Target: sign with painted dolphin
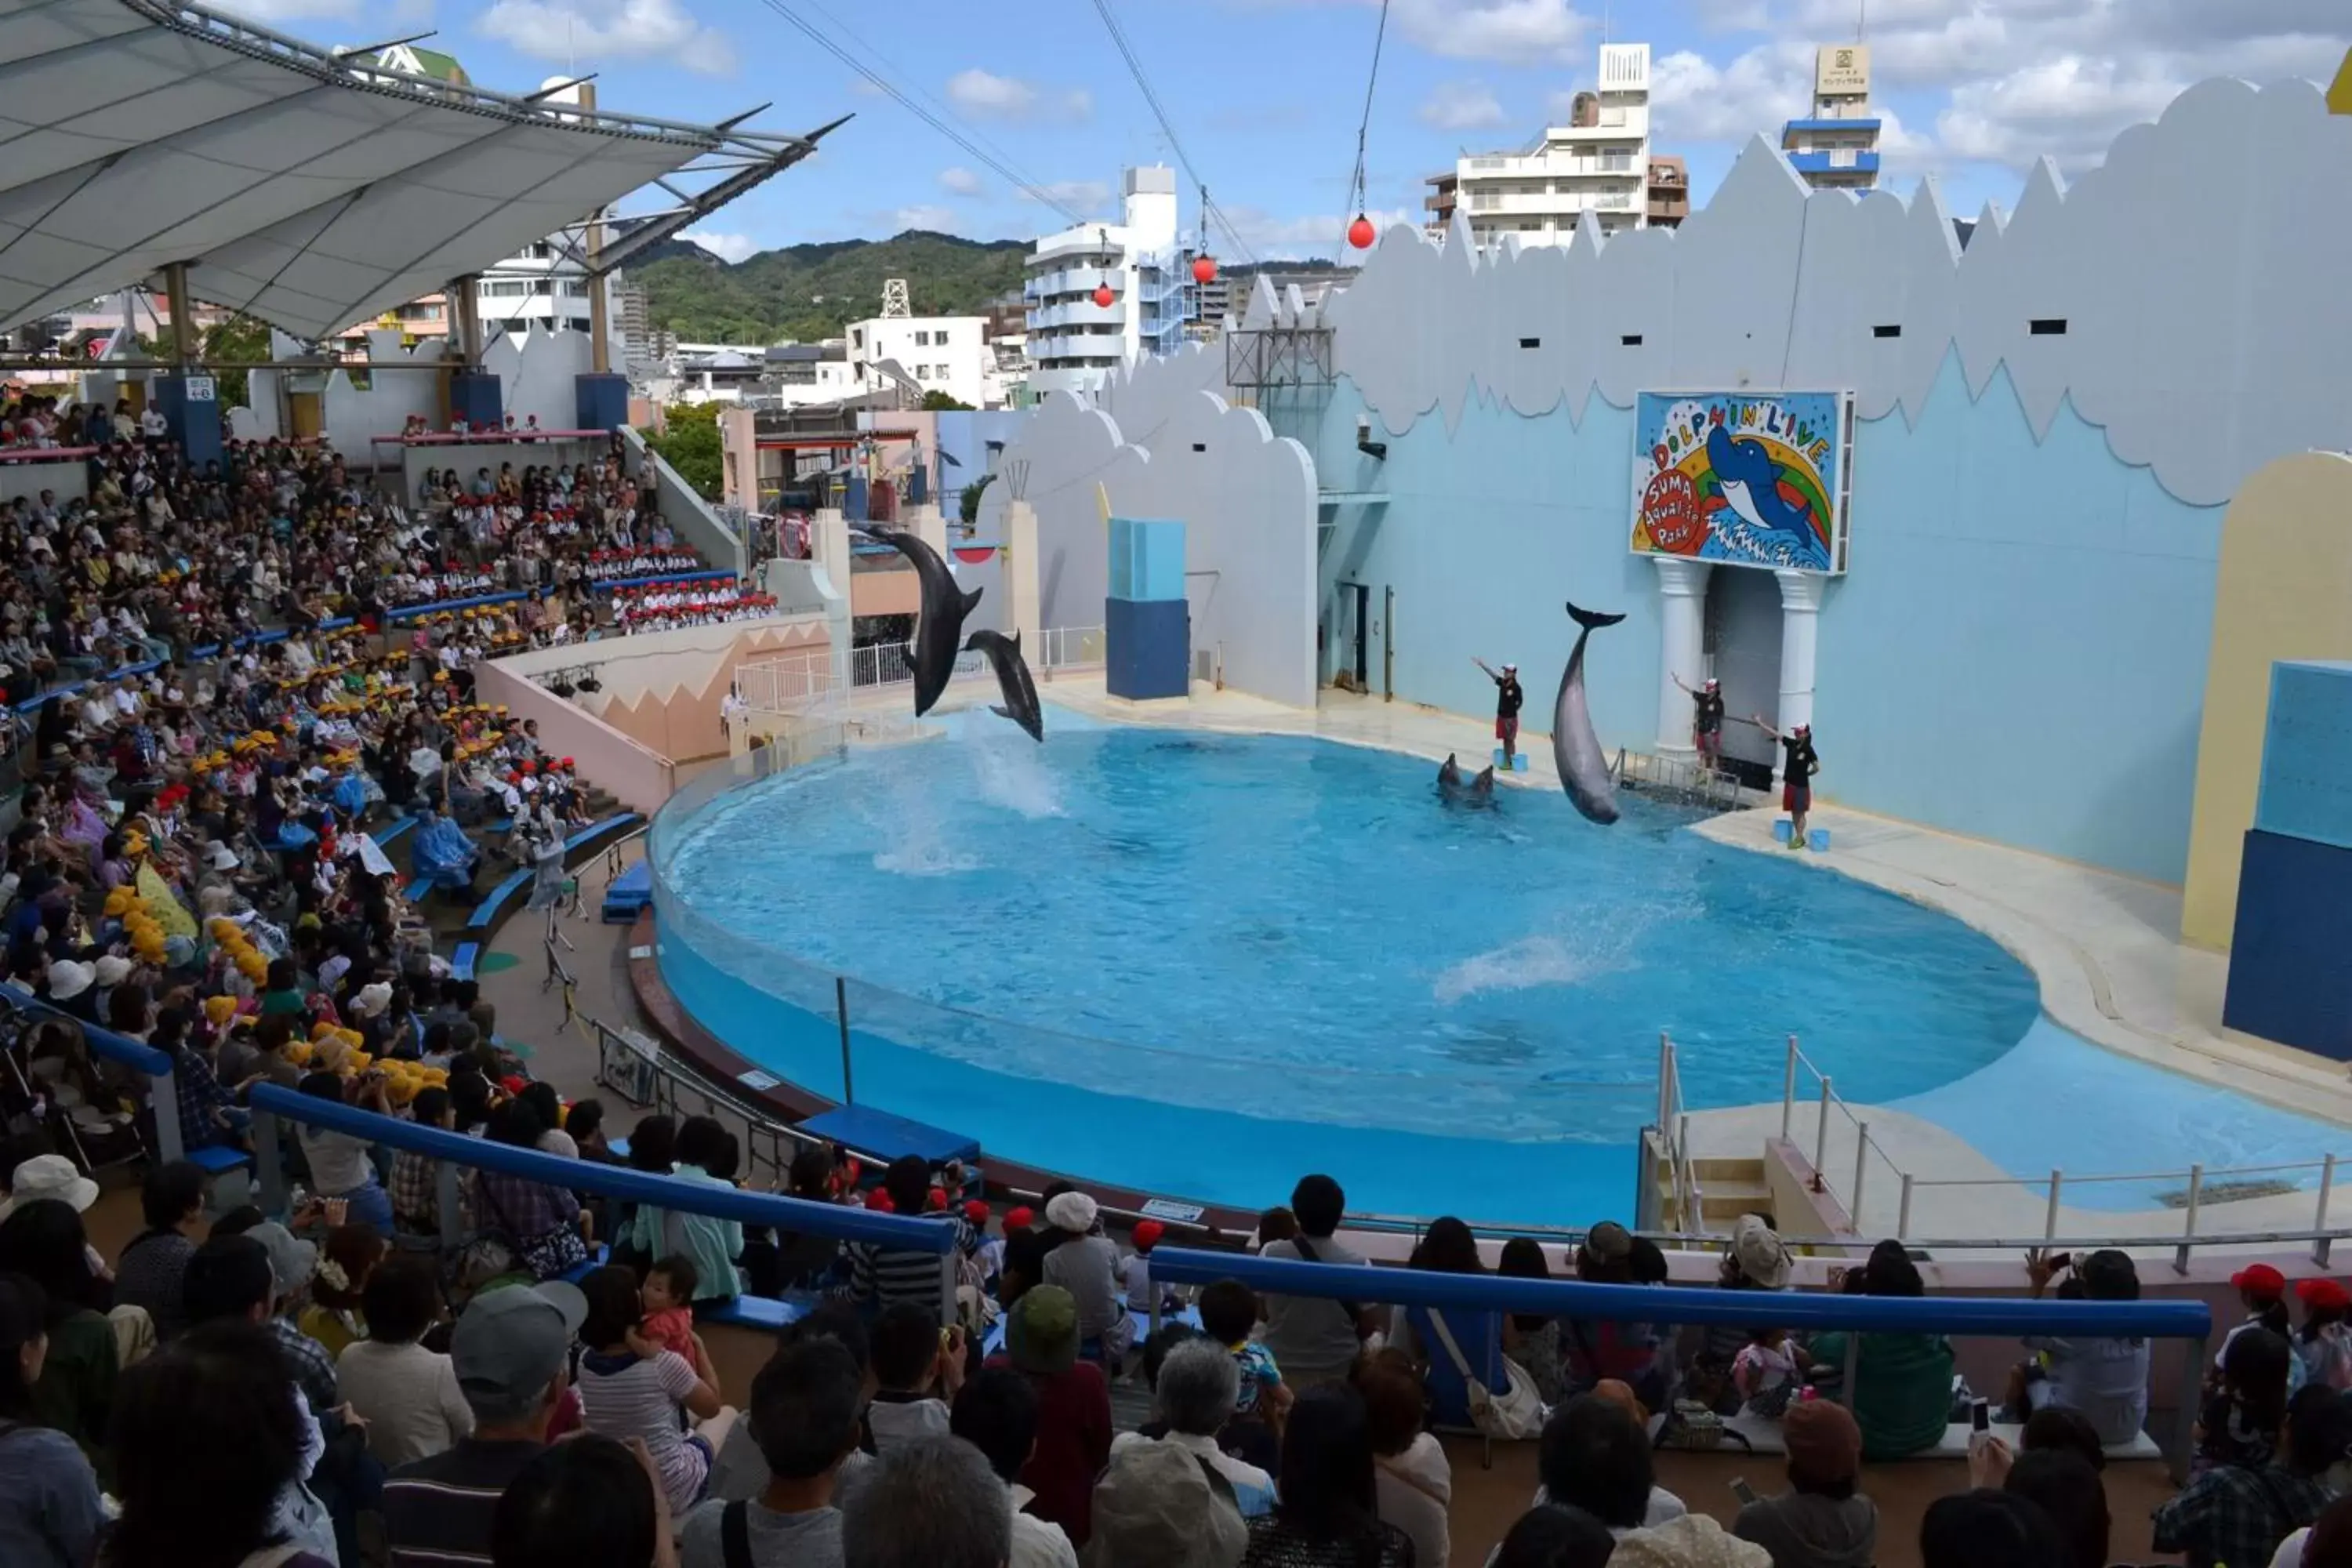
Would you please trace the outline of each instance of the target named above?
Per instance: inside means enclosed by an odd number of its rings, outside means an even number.
[[[917,574],[920,596],[912,660],[916,716],[927,713],[944,691],[963,643],[962,622],[981,600],[981,590],[961,592],[944,560],[915,533],[870,525],[859,530],[870,538],[891,546],[906,556]]]
[[[1004,703],[992,707],[991,711],[1015,722],[1036,742],[1044,741],[1042,713],[1034,680],[1022,652],[1018,631],[1010,638],[994,630],[983,628],[972,632],[964,645],[964,651],[979,651],[987,658],[997,677]]]
[[[1578,812],[1591,821],[1603,826],[1614,823],[1620,815],[1615,800],[1616,785],[1590,719],[1582,671],[1591,630],[1621,623],[1625,616],[1586,611],[1568,602],[1565,611],[1581,628],[1563,673],[1556,700],[1551,737],[1555,765],[1563,787]]]
[[[1836,574],[1844,570],[1846,512],[1853,429],[1852,397],[1845,393],[1643,393],[1637,397],[1632,548],[1635,552],[1773,569]]]

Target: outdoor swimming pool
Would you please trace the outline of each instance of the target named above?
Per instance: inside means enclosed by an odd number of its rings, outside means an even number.
[[[2017,1044],[2037,1014],[2034,977],[1994,942],[1961,923],[1884,892],[1680,833],[1684,816],[1634,801],[1614,828],[1586,825],[1557,791],[1504,789],[1490,811],[1441,803],[1426,762],[1322,741],[1055,725],[1043,748],[986,718],[950,720],[945,738],[849,753],[666,811],[655,842],[665,976],[690,1010],[742,1053],[825,1094],[841,1089],[834,978],[846,976],[858,1100],[974,1135],[998,1155],[1172,1194],[1257,1207],[1317,1164],[1343,1170],[1358,1206],[1526,1220],[1582,1220],[1626,1207],[1637,1129],[1656,1113],[1659,1033],[1672,1034],[1693,1110],[1778,1099],[1789,1032],[1853,1100],[1900,1100],[1967,1078]]]

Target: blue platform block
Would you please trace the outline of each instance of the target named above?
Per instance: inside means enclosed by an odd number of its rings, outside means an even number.
[[[1181,596],[1173,600],[1139,601],[1117,597],[1106,600],[1106,687],[1111,696],[1136,700],[1188,696],[1191,651],[1188,605]]]
[[[218,400],[216,381],[212,374],[197,373],[158,374],[152,385],[157,409],[164,417],[170,437],[180,444],[189,468],[200,470],[205,463],[220,460],[224,447],[224,412]]]
[[[2223,1016],[2225,1026],[2339,1060],[2352,1060],[2352,848],[2253,829],[2245,837]]]
[[[449,386],[450,416],[453,422],[462,421],[467,428],[477,430],[494,429],[503,426],[503,413],[500,378],[493,374],[477,371],[461,371],[451,375]]]
[[[576,429],[612,431],[628,423],[628,382],[625,374],[584,374],[575,377]]]
[[[1185,596],[1184,564],[1185,526],[1181,521],[1114,518],[1110,521],[1108,596],[1139,602],[1181,601]]]
[[[2254,827],[2263,832],[2352,849],[2352,662],[2281,661],[2273,664]]]
[[[1527,756],[1523,753],[1506,754],[1500,747],[1491,749],[1492,764],[1498,772],[1514,773],[1527,772]]]

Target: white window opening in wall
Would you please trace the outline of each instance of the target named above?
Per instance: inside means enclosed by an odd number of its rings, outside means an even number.
[[[1471,206],[1472,211],[1490,211],[1499,208],[1501,198],[1498,193],[1481,190],[1472,193]]]

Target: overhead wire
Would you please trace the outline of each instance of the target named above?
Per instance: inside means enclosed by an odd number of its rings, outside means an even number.
[[[1382,0],[1357,141],[1355,163],[1350,181],[1349,204],[1360,215],[1368,205],[1367,176],[1366,173],[1368,133],[1385,35],[1385,26],[1389,12],[1389,0]]]
[[[761,0],[764,5],[823,50],[1021,192],[1066,218],[1074,227],[1096,222],[1019,171],[1009,161],[988,150],[960,128],[916,100],[782,0]]]
[[[1172,153],[1195,188],[1201,192],[1203,209],[1240,256],[1248,263],[1255,266],[1259,259],[1222,209],[1206,196],[1207,184],[1183,145],[1138,54],[1106,0],[1094,0],[1094,5],[1137,86],[1161,129]]]

